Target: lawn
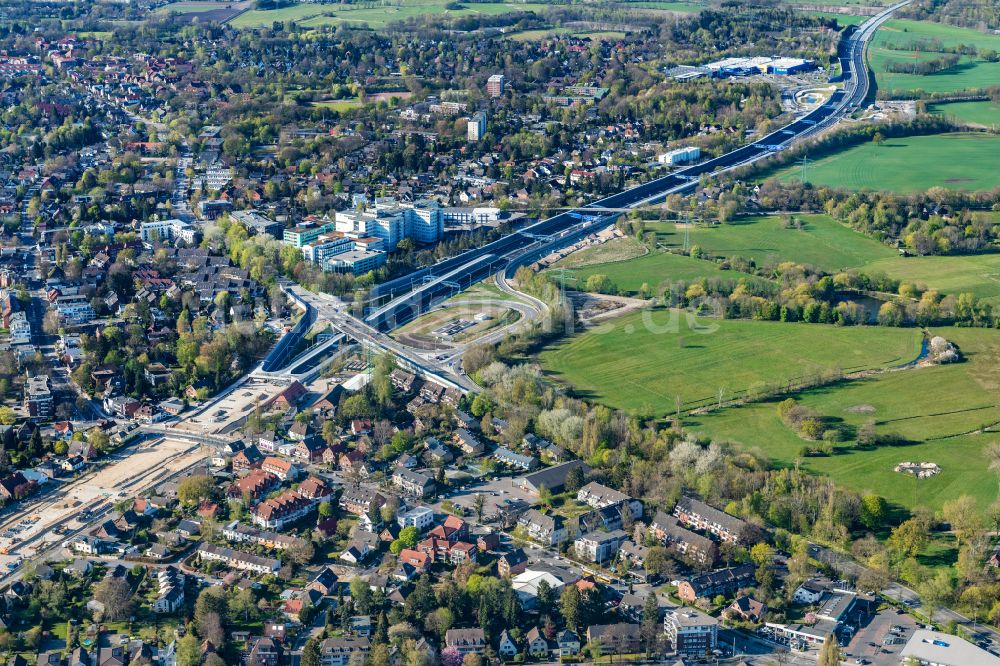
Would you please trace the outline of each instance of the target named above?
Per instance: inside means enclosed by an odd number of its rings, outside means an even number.
[[[995,127],[1000,126],[1000,103],[989,101],[974,101],[970,102],[957,102],[929,105],[929,112],[939,114],[953,118],[960,122],[983,127]]]
[[[721,387],[726,397],[738,394],[757,382],[778,383],[837,368],[847,371],[900,365],[915,359],[920,349],[920,334],[916,330],[734,320],[700,320],[696,322],[676,310],[660,309],[629,314],[550,346],[540,356],[541,363],[553,378],[572,387],[577,395],[614,407],[658,416],[672,413],[678,396],[687,408],[713,404]]]
[[[698,246],[709,255],[725,257],[740,256],[753,259],[761,266],[787,261],[810,265],[827,272],[837,272],[844,269],[861,267],[874,261],[898,256],[897,251],[855,231],[825,215],[794,215],[802,224],[802,228],[785,228],[781,216],[769,216],[741,218],[736,223],[709,227],[692,227],[688,232],[690,244]],[[647,226],[658,231],[659,242],[672,247],[682,247],[686,232],[672,223],[659,223]]]
[[[664,11],[680,13],[698,13],[708,5],[696,2],[645,1],[647,2],[629,2],[618,5],[623,8],[636,8],[660,10]]]
[[[828,418],[839,419],[850,428],[872,418],[879,434],[897,434],[910,443],[869,449],[854,449],[849,443],[829,457],[809,457],[801,460],[805,468],[828,476],[841,485],[862,492],[877,492],[900,506],[939,509],[943,502],[963,494],[971,494],[983,509],[997,497],[997,474],[988,471],[982,448],[999,437],[995,430],[990,434],[967,434],[985,424],[1000,422],[1000,332],[986,329],[946,329],[934,331],[959,345],[967,361],[954,365],[901,370],[866,379],[809,391],[797,397]],[[686,427],[750,447],[757,447],[780,464],[793,465],[805,443],[779,419],[774,402],[686,418]],[[922,480],[892,471],[895,465],[905,461],[938,463],[942,473]]]
[[[888,139],[880,146],[868,142],[818,159],[807,166],[807,180],[813,184],[858,189],[888,190],[899,192],[924,191],[935,186],[966,190],[986,190],[1000,186],[1000,136],[977,133],[957,133]],[[801,178],[801,167],[797,165],[784,168],[776,174],[779,179],[787,181]]]
[[[894,94],[905,94],[921,91],[932,93],[984,88],[995,85],[1000,78],[1000,63],[989,62],[970,56],[963,56],[958,65],[950,70],[926,76],[901,73],[885,72],[886,61],[927,61],[941,54],[908,49],[912,43],[922,39],[937,39],[945,46],[964,44],[974,45],[978,48],[1000,50],[1000,36],[986,34],[979,31],[926,21],[916,21],[899,19],[887,21],[878,31],[870,48],[871,61],[879,89]]]
[[[316,107],[332,110],[340,112],[351,110],[361,106],[365,103],[356,99],[343,99],[341,100],[325,100],[314,102],[311,104]]]
[[[555,275],[565,262],[570,263],[566,268],[572,268],[572,276],[576,278],[575,282],[568,282],[567,286],[583,285],[589,276],[595,274],[605,274],[622,293],[637,293],[645,282],[655,291],[658,287],[664,287],[675,281],[692,281],[702,278],[729,279],[750,278],[759,279],[742,272],[722,269],[715,263],[691,258],[686,256],[658,250],[637,258],[609,263],[601,263],[575,268],[581,261],[588,263],[588,256],[584,253],[606,251],[607,249],[592,248],[581,252],[582,258],[575,255],[556,263],[549,273]]]
[[[388,24],[426,15],[470,16],[479,14],[492,15],[523,11],[542,11],[551,5],[524,3],[472,3],[458,10],[446,10],[447,0],[396,0],[382,4],[373,3],[363,6],[313,4],[315,3],[300,4],[273,10],[253,10],[240,15],[231,21],[232,26],[238,28],[251,28],[269,26],[275,21],[295,21],[305,27],[315,27],[345,23],[366,24],[373,28],[383,27]]]

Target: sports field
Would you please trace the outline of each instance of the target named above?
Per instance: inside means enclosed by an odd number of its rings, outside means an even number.
[[[989,101],[974,101],[970,102],[957,102],[929,105],[929,112],[940,114],[974,126],[985,127],[1000,127],[1000,103]]]
[[[396,0],[391,2],[374,2],[363,5],[331,5],[310,3],[300,4],[273,10],[251,10],[230,21],[232,26],[238,28],[252,28],[269,26],[276,21],[295,21],[304,27],[314,27],[344,23],[366,24],[375,29],[388,24],[426,15],[470,16],[479,14],[494,15],[524,11],[541,11],[552,5],[524,3],[471,3],[458,10],[446,10],[447,0]]]
[[[689,320],[682,311],[661,309],[630,314],[555,344],[539,355],[542,365],[557,380],[571,386],[579,396],[619,408],[659,417],[672,412],[678,396],[687,408],[713,404],[721,387],[725,396],[735,396],[758,382],[773,383],[798,380],[805,376],[837,368],[845,371],[901,365],[918,357],[921,337],[917,330],[734,320]]]
[[[783,218],[779,216],[765,216],[741,218],[734,224],[711,226],[694,226],[686,232],[692,245],[713,256],[729,257],[738,256],[753,259],[759,267],[786,261],[807,264],[828,272],[860,267],[874,261],[898,256],[897,251],[855,231],[825,215],[794,215],[795,219],[800,222],[801,228],[785,228]],[[672,223],[658,223],[646,226],[658,232],[658,242],[671,247],[682,247],[686,230]]]
[[[807,166],[807,178],[812,184],[857,189],[887,190],[899,192],[923,191],[935,186],[973,191],[990,189],[1000,185],[1000,136],[975,133],[960,133],[887,139],[880,147],[868,142],[816,160]],[[784,168],[776,174],[781,181],[801,178],[801,168],[797,165]]]
[[[594,264],[577,267],[581,261],[587,262],[589,252],[607,252],[608,247],[585,250],[577,255],[570,255],[574,258],[565,267],[572,269],[576,282],[568,282],[567,286],[583,285],[589,276],[596,274],[606,275],[621,293],[637,293],[644,283],[656,291],[657,286],[679,281],[692,281],[703,277],[708,278],[737,280],[742,277],[752,277],[742,272],[722,269],[715,263],[659,250],[637,258],[607,263]],[[558,261],[550,271],[553,277],[557,278],[557,271],[565,265]],[[616,244],[621,241],[611,241],[608,245]],[[624,243],[632,239],[623,239]]]
[[[924,61],[939,57],[940,54],[911,48],[919,40],[938,40],[945,46],[964,44],[973,45],[978,48],[1000,50],[1000,36],[987,34],[972,30],[933,22],[896,19],[886,22],[878,31],[872,42],[869,53],[879,89],[894,94],[904,94],[920,91],[928,93],[945,92],[984,88],[995,85],[1000,79],[1000,63],[981,60],[977,57],[963,56],[957,66],[949,70],[930,75],[921,75],[885,72],[885,64],[889,61]]]
[[[839,451],[828,457],[807,457],[801,463],[808,469],[830,476],[839,484],[862,492],[873,491],[904,507],[926,506],[937,510],[944,501],[965,493],[974,496],[982,509],[997,497],[997,474],[988,470],[982,451],[987,444],[1000,438],[995,427],[984,435],[971,432],[1000,421],[1000,333],[987,329],[944,329],[931,332],[942,335],[959,346],[967,361],[953,365],[907,369],[799,395],[799,400],[825,416],[853,427],[874,419],[878,434],[897,434],[909,443],[861,450],[845,443]],[[760,449],[780,464],[793,464],[805,443],[779,419],[774,402],[687,418],[684,425],[695,431]],[[892,471],[894,466],[903,461],[938,463],[942,473],[922,480]]]

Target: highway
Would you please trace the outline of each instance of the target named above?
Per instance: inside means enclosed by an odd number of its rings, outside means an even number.
[[[625,209],[664,199],[668,195],[695,187],[700,177],[720,173],[761,159],[833,126],[847,113],[861,106],[870,96],[872,87],[865,60],[866,46],[878,28],[893,12],[912,0],[905,0],[880,12],[843,37],[839,49],[843,88],[836,90],[825,103],[792,122],[736,150],[588,204],[584,207],[563,212],[487,244],[399,278],[375,286],[368,296],[376,308],[365,317],[366,322],[380,331],[390,330],[407,322],[444,297],[453,295],[455,288],[477,281],[492,273],[497,258],[504,257],[526,264],[524,257],[539,240],[566,233],[585,225],[592,226],[613,221],[618,214],[608,214],[605,209]]]

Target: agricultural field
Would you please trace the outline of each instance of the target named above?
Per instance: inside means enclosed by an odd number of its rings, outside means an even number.
[[[983,61],[977,57],[963,56],[956,67],[949,70],[929,75],[921,75],[887,72],[884,67],[888,61],[924,61],[939,57],[938,53],[913,50],[905,47],[918,40],[938,40],[945,46],[964,44],[973,45],[982,49],[1000,50],[1000,36],[986,34],[973,30],[931,22],[896,19],[885,22],[872,41],[869,53],[879,90],[892,94],[910,94],[920,91],[927,93],[937,93],[984,88],[995,85],[1000,78],[1000,63]]]
[[[651,1],[642,1],[640,2],[632,2],[622,3],[620,6],[631,9],[635,8],[644,9],[658,10],[666,12],[683,13],[698,13],[707,6],[707,3],[693,2]]]
[[[661,417],[674,411],[677,397],[687,409],[715,403],[721,388],[724,398],[738,395],[760,382],[771,384],[797,380],[833,369],[848,371],[899,366],[918,358],[922,338],[917,330],[735,320],[694,319],[677,310],[658,309],[626,315],[552,345],[539,356],[543,367],[559,382],[569,385],[577,395],[618,408]]]
[[[252,10],[240,15],[229,23],[236,28],[252,28],[269,26],[276,21],[294,21],[305,27],[315,27],[345,23],[365,24],[372,28],[378,28],[396,22],[427,15],[469,16],[479,14],[494,15],[524,11],[542,11],[550,5],[523,3],[478,3],[467,5],[458,10],[446,10],[447,0],[397,0],[393,2],[359,5],[327,5],[310,3],[300,4],[273,10]]]
[[[889,190],[899,192],[923,191],[935,186],[972,191],[992,189],[1000,184],[1000,136],[988,134],[962,133],[909,137],[888,139],[880,146],[870,143],[859,145],[818,159],[808,166],[807,178],[812,184],[855,189]],[[780,180],[792,180],[800,178],[801,170],[797,165],[779,170],[776,175]]]
[[[897,251],[855,231],[825,215],[794,215],[801,228],[785,228],[782,216],[764,216],[741,218],[734,223],[715,226],[693,226],[687,230],[690,244],[713,256],[725,257],[740,256],[755,260],[759,267],[786,261],[807,264],[830,273],[846,269],[862,267],[874,261],[899,256]],[[659,243],[670,247],[681,248],[684,241],[685,229],[673,223],[659,223],[646,226],[657,232]]]
[[[969,102],[955,102],[930,105],[928,111],[953,118],[960,122],[975,126],[990,128],[1000,126],[1000,103],[989,101],[973,101]]]
[[[602,247],[589,248],[556,263],[548,271],[557,279],[557,273],[561,268],[571,269],[575,282],[570,282],[568,277],[567,287],[584,284],[589,276],[596,274],[607,275],[620,292],[628,294],[637,293],[645,283],[654,290],[671,282],[696,280],[702,277],[735,280],[745,277],[753,277],[743,272],[723,269],[714,263],[659,250],[631,259],[606,263],[589,263],[593,261],[600,261],[594,253],[605,253],[614,249],[614,245],[631,239],[622,239],[606,243],[612,248]]]
[[[832,421],[840,422],[850,430],[872,419],[879,434],[896,434],[906,443],[858,449],[847,441],[828,457],[804,457],[800,463],[807,469],[830,477],[839,484],[861,492],[874,491],[901,507],[925,506],[938,510],[944,502],[965,493],[974,496],[982,509],[996,498],[997,480],[983,456],[983,448],[998,437],[996,424],[1000,417],[1000,333],[987,329],[947,329],[931,331],[956,343],[967,360],[954,365],[912,368],[805,392],[798,399]],[[774,401],[685,418],[685,425],[695,431],[760,449],[780,464],[794,465],[805,442],[779,419]],[[925,480],[892,471],[894,466],[903,461],[938,463],[942,472]],[[974,432],[989,425],[986,434]]]

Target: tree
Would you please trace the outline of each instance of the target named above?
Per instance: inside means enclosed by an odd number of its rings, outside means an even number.
[[[819,655],[818,662],[818,666],[839,666],[840,662],[840,648],[839,643],[834,635],[824,642]]]
[[[904,559],[916,556],[926,543],[929,537],[927,527],[924,522],[916,518],[910,518],[892,530],[888,542],[890,549],[894,551],[900,559]]]
[[[577,466],[570,470],[567,474],[564,484],[565,490],[568,492],[574,493],[580,489],[585,483],[585,475],[581,466]]]
[[[872,143],[877,147],[881,146],[884,143],[885,139],[884,135],[880,132],[875,132],[872,138]]]
[[[205,588],[200,592],[195,604],[194,617],[197,626],[201,627],[206,622],[209,615],[215,613],[223,624],[228,618],[228,598],[227,591],[223,588],[214,586]]]
[[[104,578],[94,591],[94,598],[104,606],[103,619],[115,621],[129,617],[132,613],[133,606],[132,597],[132,590],[127,580],[123,577]]]
[[[485,501],[485,496],[481,493],[477,493],[473,499],[473,507],[476,512],[479,521],[481,522],[483,518]]]
[[[211,497],[215,487],[213,480],[208,475],[193,475],[181,481],[177,488],[177,495],[179,500],[186,505],[191,505],[196,504]]]
[[[942,516],[950,525],[960,545],[968,543],[982,530],[982,523],[975,499],[968,495],[963,495],[957,498],[945,502],[942,508]]]
[[[860,520],[869,530],[877,530],[883,526],[888,510],[888,506],[886,500],[878,495],[870,494],[862,497],[861,502],[861,511]]]
[[[574,585],[567,585],[563,590],[560,596],[560,611],[568,628],[575,632],[579,628],[582,617],[582,603],[581,594],[578,588]]]
[[[186,634],[178,641],[176,651],[176,660],[177,666],[198,666],[201,662],[201,650],[199,641],[193,630],[189,628]]]
[[[7,406],[2,406],[0,409],[0,424],[7,425],[12,425],[16,422],[17,416],[13,409]]]
[[[315,638],[309,638],[304,645],[301,656],[300,661],[301,666],[321,666],[322,662],[322,658],[320,650],[319,641]]]

